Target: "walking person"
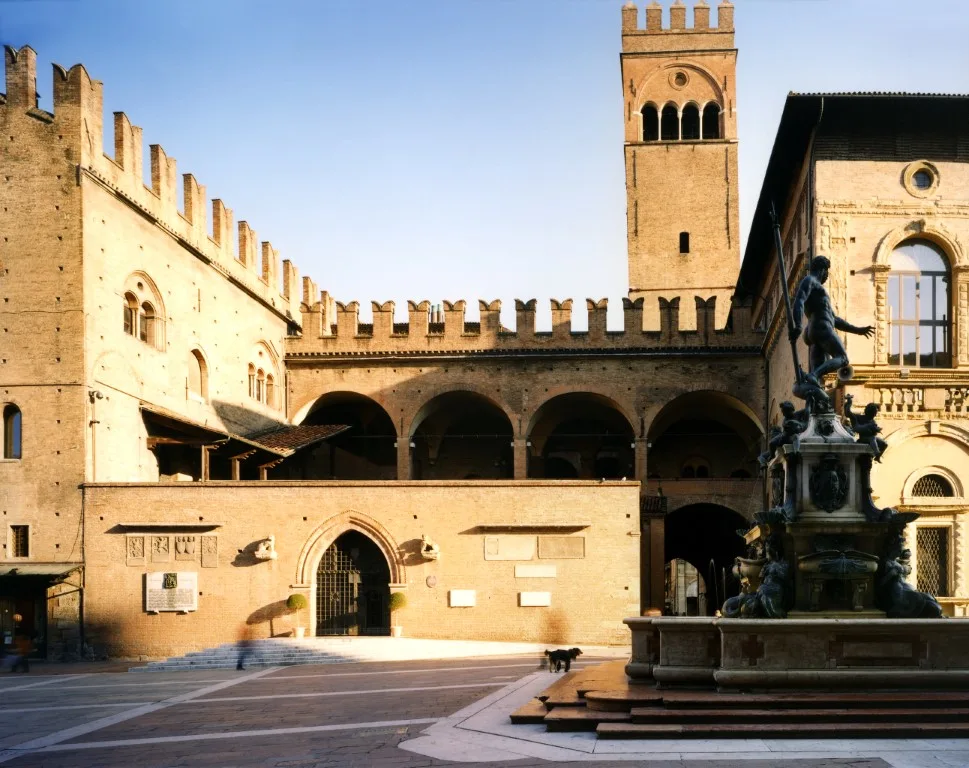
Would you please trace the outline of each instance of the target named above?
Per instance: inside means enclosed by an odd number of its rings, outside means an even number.
[[[240,631],[237,644],[238,654],[236,670],[244,670],[246,662],[254,656],[252,633],[252,628],[248,625],[243,625]]]

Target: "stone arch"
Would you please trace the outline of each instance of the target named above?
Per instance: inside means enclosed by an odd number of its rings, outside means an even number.
[[[943,223],[924,218],[914,220],[903,226],[894,229],[887,233],[879,243],[873,256],[873,265],[877,271],[888,271],[891,255],[898,246],[910,239],[923,239],[931,241],[942,249],[950,262],[950,267],[962,267],[969,266],[969,259],[961,242]]]
[[[297,561],[294,588],[311,589],[315,583],[316,571],[323,555],[331,544],[341,535],[349,531],[356,531],[370,538],[377,546],[386,558],[390,572],[391,586],[396,587],[407,586],[406,569],[399,555],[400,547],[388,529],[375,519],[351,508],[329,518],[317,527],[307,538],[299,554]],[[311,608],[311,615],[315,615],[315,603]]]
[[[548,395],[535,409],[528,421],[526,436],[529,449],[528,477],[552,479],[616,479],[635,476],[635,453],[636,429],[635,422],[621,405],[612,398],[598,392],[569,387]]]
[[[951,422],[941,421],[926,421],[893,431],[885,438],[889,447],[885,452],[911,439],[926,436],[933,436],[946,438],[960,444],[969,452],[969,429]]]
[[[505,405],[479,388],[456,385],[425,399],[414,412],[407,433],[411,451],[411,479],[441,480],[456,479],[510,479],[514,472],[514,459],[512,449],[516,420]]]
[[[493,393],[482,387],[466,382],[461,382],[453,385],[433,388],[413,411],[406,423],[408,428],[403,431],[411,438],[429,414],[429,408],[435,400],[445,395],[462,393],[467,393],[481,398],[496,408],[502,411],[512,426],[513,430],[519,416],[504,401],[496,399]]]
[[[632,105],[635,111],[640,113],[645,103],[649,101],[655,101],[655,97],[648,92],[649,85],[657,75],[662,75],[671,69],[685,69],[700,76],[713,92],[714,99],[723,109],[724,97],[722,88],[713,74],[703,66],[695,62],[677,60],[660,64],[644,75],[636,86],[637,101]]]
[[[523,436],[530,434],[535,425],[539,412],[549,403],[556,398],[569,394],[578,394],[597,397],[624,416],[634,434],[638,433],[639,419],[635,412],[631,410],[624,404],[602,391],[585,387],[562,386],[550,388],[543,399],[533,409],[525,425]]]
[[[399,432],[397,425],[391,416],[391,409],[386,401],[377,394],[361,392],[354,390],[346,389],[348,390],[336,390],[329,392],[319,393],[306,398],[296,410],[291,417],[292,423],[297,425],[303,423],[309,414],[321,399],[331,395],[340,394],[358,396],[372,401],[384,411],[395,425],[395,431]]]
[[[291,468],[298,471],[298,476],[308,479],[335,480],[397,480],[397,452],[398,428],[385,406],[375,398],[352,390],[334,390],[316,396],[302,407],[293,422],[303,425],[340,425],[343,429],[331,437],[304,451],[290,462]]]
[[[763,445],[764,427],[759,416],[743,401],[725,392],[706,389],[698,389],[677,396],[651,412],[646,431],[649,449],[648,472],[650,477],[674,479],[692,479],[744,477],[757,476],[757,457]],[[698,457],[708,462],[704,478],[694,473],[683,473],[685,465],[699,466]]]

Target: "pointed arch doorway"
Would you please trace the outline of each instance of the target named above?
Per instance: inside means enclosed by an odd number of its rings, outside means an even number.
[[[325,551],[319,562],[316,575],[316,635],[388,635],[390,631],[389,597],[390,593],[390,570],[383,552],[373,540],[359,531],[351,530],[340,535]]]

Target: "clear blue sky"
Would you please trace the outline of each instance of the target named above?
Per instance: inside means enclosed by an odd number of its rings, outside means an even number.
[[[341,301],[360,300],[367,318],[371,300],[396,300],[398,315],[406,314],[406,299],[468,299],[470,320],[477,316],[477,298],[502,298],[504,319],[513,325],[513,298],[539,298],[539,321],[549,313],[547,298],[576,298],[575,328],[585,328],[584,297],[610,297],[610,327],[621,327],[620,300],[627,286],[619,57],[621,1],[615,0],[321,0],[310,2],[64,0],[0,0],[0,42],[37,49],[41,107],[51,108],[51,61],[67,66],[80,62],[104,84],[105,114],[123,110],[144,132],[144,144],[159,143],[189,172],[298,266]],[[746,232],[787,91],[873,90],[969,92],[969,8],[963,0],[736,0],[742,224]]]

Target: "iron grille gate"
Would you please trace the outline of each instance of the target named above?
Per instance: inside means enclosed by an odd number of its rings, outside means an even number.
[[[375,560],[365,548],[351,547],[342,538],[328,548],[320,562],[317,575],[317,635],[350,635],[365,634],[370,635],[389,634],[389,574],[384,564]]]

